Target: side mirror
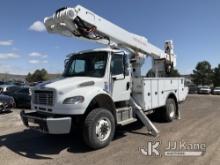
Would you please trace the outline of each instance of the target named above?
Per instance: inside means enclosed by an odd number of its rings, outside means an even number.
[[[113,75],[112,78],[114,80],[123,80],[124,79],[124,75],[122,74],[118,74],[120,75]]]

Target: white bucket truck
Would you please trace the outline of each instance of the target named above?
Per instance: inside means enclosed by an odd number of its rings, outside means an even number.
[[[176,64],[176,57],[173,51],[173,45],[172,41],[165,41],[165,51],[164,51],[149,43],[147,39],[143,37],[129,32],[99,16],[80,5],[73,8],[66,7],[58,10],[50,17],[46,17],[44,21],[46,28],[49,33],[55,33],[70,37],[75,37],[97,42],[108,46],[107,48],[84,51],[69,55],[65,62],[65,69],[62,78],[40,84],[32,89],[32,112],[21,111],[21,117],[23,122],[27,127],[39,130],[44,133],[55,134],[69,134],[74,126],[82,128],[82,131],[85,143],[91,148],[96,149],[107,146],[113,138],[115,131],[117,125],[125,125],[141,120],[148,130],[154,137],[160,133],[146,115],[154,112],[154,110],[160,108],[159,115],[163,116],[166,121],[170,121],[180,118],[178,104],[186,99],[188,90],[184,85],[184,78],[168,78],[164,77]],[[154,78],[141,77],[141,67],[144,61],[147,56],[151,56],[153,60],[153,65],[152,70],[155,74]]]

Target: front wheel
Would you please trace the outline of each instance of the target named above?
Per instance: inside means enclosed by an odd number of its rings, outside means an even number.
[[[102,148],[108,145],[110,145],[109,144],[113,138],[115,131],[115,121],[113,116],[111,112],[108,110],[102,108],[99,108],[92,110],[87,116],[84,122],[83,135],[84,140],[87,145],[93,149],[97,149]]]

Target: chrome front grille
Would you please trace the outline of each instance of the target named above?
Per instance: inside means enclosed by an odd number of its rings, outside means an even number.
[[[33,103],[36,104],[40,105],[53,106],[54,100],[54,96],[53,91],[43,91],[37,90],[33,92],[35,93],[34,94]]]

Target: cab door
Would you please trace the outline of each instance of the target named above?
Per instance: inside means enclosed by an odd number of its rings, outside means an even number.
[[[111,76],[112,94],[113,101],[116,102],[121,101],[125,101],[130,99],[131,88],[131,84],[130,82],[131,78],[129,68],[127,56],[125,54],[121,54],[113,53],[111,59],[111,64],[110,68]]]

